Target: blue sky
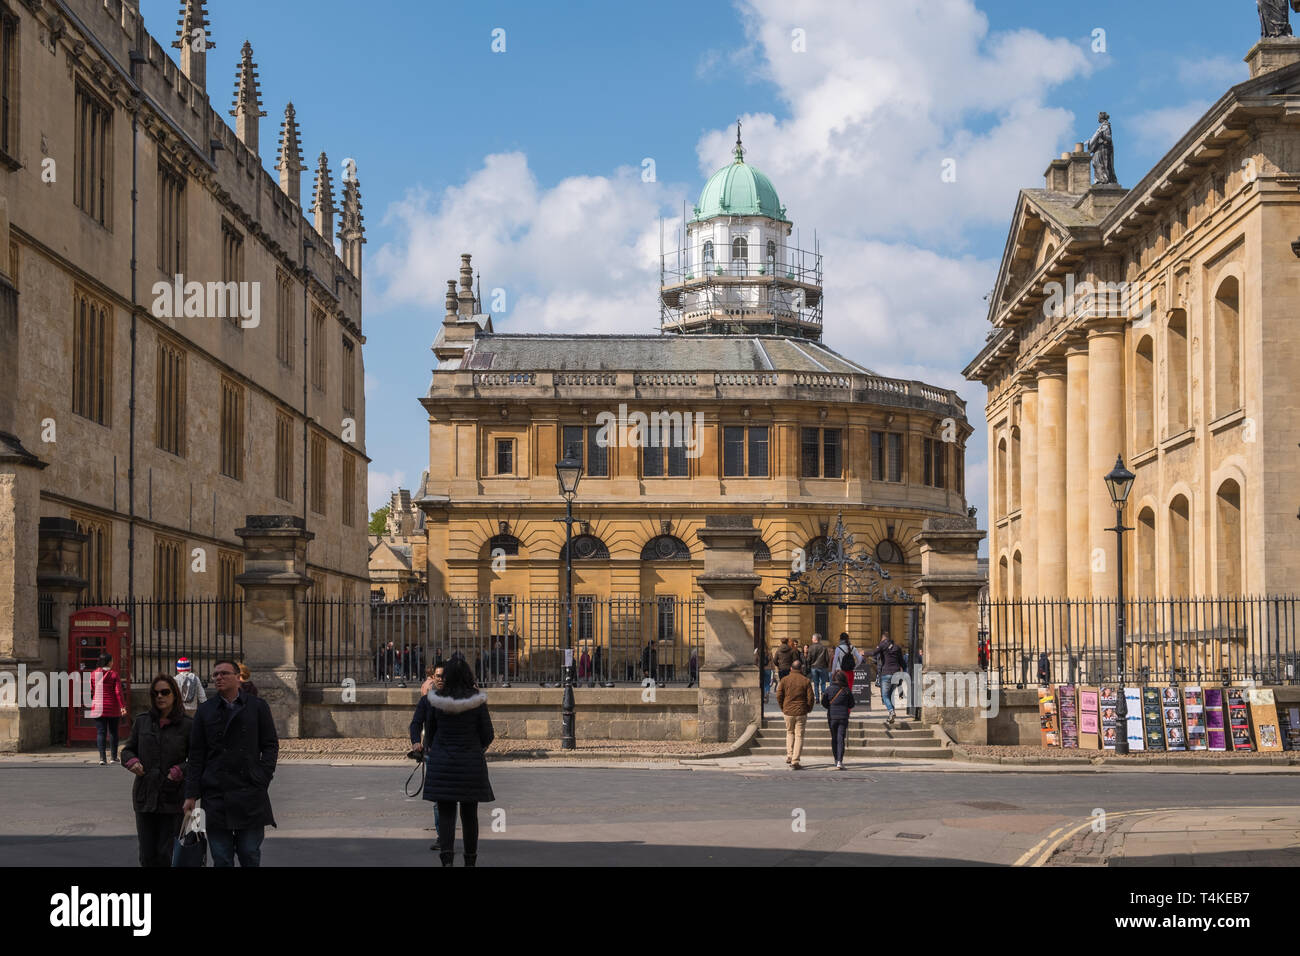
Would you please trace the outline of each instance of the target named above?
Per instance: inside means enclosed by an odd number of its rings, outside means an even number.
[[[295,102],[308,167],[326,150],[340,182],[343,158],[356,159],[367,224],[364,327],[371,508],[381,505],[397,482],[414,489],[427,462],[427,431],[418,398],[427,389],[446,279],[455,277],[459,252],[473,252],[486,289],[506,289],[507,311],[494,317],[496,328],[526,331],[654,331],[658,217],[679,215],[683,199],[694,202],[707,175],[726,160],[738,114],[746,117],[747,160],[769,174],[806,242],[815,228],[826,255],[826,337],[829,345],[881,372],[960,389],[977,430],[968,455],[968,498],[986,512],[983,388],[959,377],[987,333],[983,295],[992,288],[1018,187],[1039,187],[1048,160],[1094,130],[1097,110],[1112,114],[1120,184],[1132,186],[1228,86],[1247,77],[1242,57],[1258,37],[1258,18],[1250,0],[1097,0],[1087,5],[1007,0],[822,0],[494,3],[221,0],[210,5],[209,91],[216,106],[227,111],[241,44],[252,41],[264,95],[263,162],[271,168],[285,101]],[[141,0],[146,25],[165,45],[174,37],[177,0]],[[957,182],[941,183],[941,163],[956,159]],[[640,178],[644,158],[655,161],[656,183]],[[492,52],[493,30],[505,30],[505,52]],[[1106,52],[1094,51],[1099,29]]]

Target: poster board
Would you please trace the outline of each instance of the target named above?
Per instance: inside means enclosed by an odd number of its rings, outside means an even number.
[[[1130,752],[1145,750],[1144,724],[1142,711],[1141,692],[1139,688],[1133,687],[1125,687],[1124,694],[1127,712],[1127,735]]]
[[[1099,750],[1100,746],[1099,736],[1100,732],[1098,702],[1099,692],[1097,687],[1079,687],[1079,749]]]
[[[1079,749],[1079,727],[1078,704],[1076,689],[1073,685],[1057,685],[1057,700],[1059,715],[1059,724],[1061,745],[1063,749]]]
[[[1230,744],[1233,751],[1249,752],[1254,749],[1250,729],[1249,709],[1244,687],[1224,687],[1224,706]]]
[[[1187,747],[1186,731],[1183,719],[1183,699],[1176,684],[1161,688],[1161,713],[1164,724],[1166,749],[1170,751],[1185,751]]]
[[[1100,723],[1103,749],[1110,750],[1115,750],[1119,732],[1118,710],[1119,698],[1119,687],[1113,684],[1100,686],[1099,693]]]
[[[1204,687],[1204,704],[1207,732],[1207,746],[1210,751],[1223,751],[1228,749],[1226,713],[1224,706],[1223,689],[1219,687]]]
[[[1159,687],[1144,687],[1141,694],[1142,698],[1142,709],[1145,728],[1146,750],[1161,752],[1165,751],[1165,739],[1161,706],[1161,692]]]
[[[1294,706],[1285,706],[1279,709],[1279,727],[1283,746],[1285,750],[1294,751],[1300,750],[1300,707]]]
[[[1184,712],[1187,735],[1187,749],[1190,751],[1207,750],[1207,740],[1203,689],[1197,685],[1187,685],[1183,689]]]
[[[1058,717],[1057,708],[1057,702],[1054,690],[1050,685],[1039,686],[1038,691],[1041,745],[1045,747],[1060,747],[1060,736],[1057,721]]]
[[[1283,750],[1279,718],[1273,690],[1266,688],[1248,688],[1245,692],[1254,738],[1260,752],[1279,752]]]

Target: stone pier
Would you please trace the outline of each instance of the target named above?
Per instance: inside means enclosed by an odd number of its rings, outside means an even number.
[[[704,570],[696,580],[704,594],[704,628],[699,697],[699,739],[708,742],[727,742],[737,740],[761,716],[761,697],[758,671],[754,659],[754,589],[761,581],[754,571],[754,549],[759,533],[748,515],[709,515],[698,534],[705,547]]]

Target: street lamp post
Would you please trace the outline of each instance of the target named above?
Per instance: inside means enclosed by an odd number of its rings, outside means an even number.
[[[572,638],[573,575],[572,570],[572,527],[574,523],[572,505],[582,473],[582,463],[580,459],[566,457],[555,465],[561,493],[566,503],[566,517],[553,519],[566,524],[566,606],[561,746],[564,751],[576,749],[574,683],[574,652]]]
[[[1123,532],[1133,529],[1123,526],[1123,511],[1136,476],[1125,467],[1120,454],[1113,470],[1104,477],[1112,501],[1116,509],[1116,525],[1111,530],[1117,534],[1117,602],[1116,627],[1118,658],[1118,676],[1117,715],[1119,725],[1116,736],[1116,754],[1126,756],[1129,752],[1128,740],[1127,703],[1124,686],[1126,625],[1123,566]]]

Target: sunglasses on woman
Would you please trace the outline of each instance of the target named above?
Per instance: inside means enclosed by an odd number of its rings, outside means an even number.
[[[151,694],[154,696],[161,697],[172,696],[172,692],[169,688],[165,688],[160,690],[151,690]]]

